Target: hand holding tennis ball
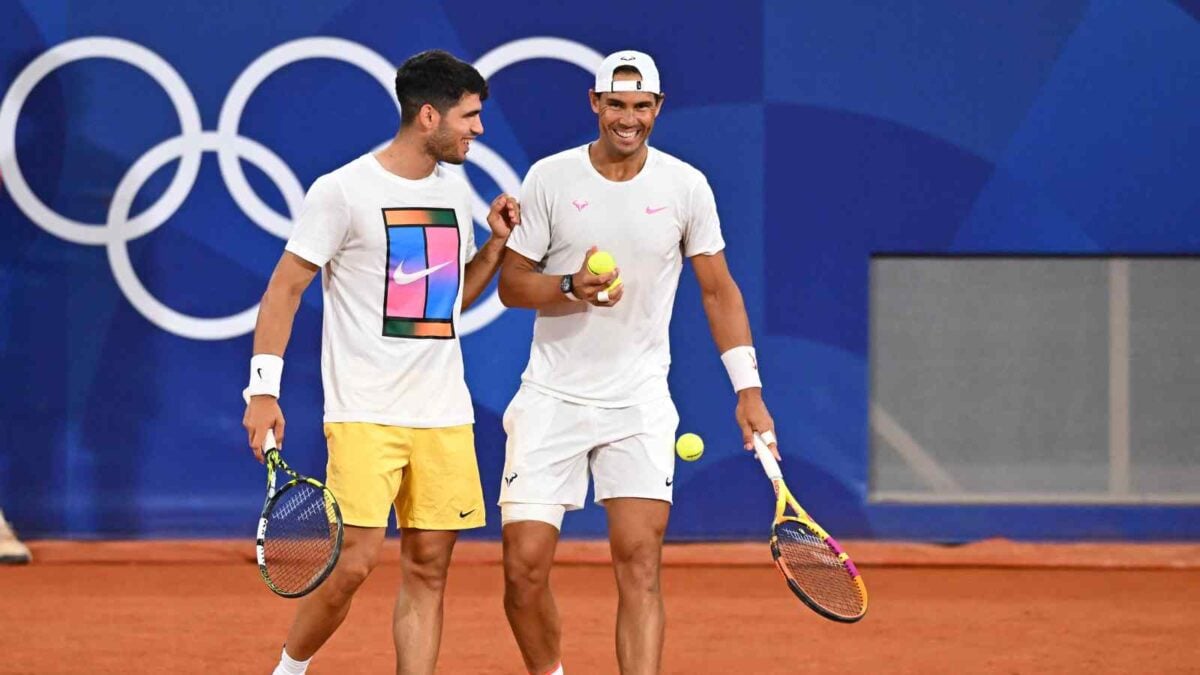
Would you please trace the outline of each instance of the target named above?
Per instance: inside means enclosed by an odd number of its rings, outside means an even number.
[[[697,434],[691,433],[685,433],[679,437],[676,443],[676,452],[679,457],[685,461],[696,461],[701,457],[704,451],[704,444],[702,439]]]
[[[603,275],[612,272],[616,269],[616,262],[612,255],[606,251],[598,251],[589,256],[587,263],[588,270],[594,274],[599,275]],[[619,275],[605,290],[610,293],[623,283]]]
[[[605,277],[616,272],[616,277],[609,281],[605,288],[595,293],[593,303],[608,307],[617,302],[622,294],[618,289],[623,285],[616,266],[616,262],[612,255],[606,251],[597,250],[595,246],[588,250],[585,266],[587,272],[597,277]]]

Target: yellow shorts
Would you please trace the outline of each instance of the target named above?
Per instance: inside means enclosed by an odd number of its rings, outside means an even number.
[[[395,507],[397,527],[433,530],[456,530],[484,527],[485,511],[475,451],[472,425],[440,428],[413,428],[354,422],[350,423],[325,423],[324,429],[328,444],[327,485],[336,497],[346,524],[363,527],[386,527],[388,512]]]

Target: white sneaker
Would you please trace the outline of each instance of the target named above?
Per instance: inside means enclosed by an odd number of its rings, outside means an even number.
[[[18,538],[0,511],[0,564],[25,564],[31,561],[31,552]]]

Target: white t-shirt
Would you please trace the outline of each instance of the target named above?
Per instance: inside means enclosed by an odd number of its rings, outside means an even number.
[[[601,308],[582,302],[559,305],[537,313],[529,363],[521,379],[525,384],[563,400],[602,407],[625,407],[668,396],[667,377],[670,362],[669,323],[684,257],[716,253],[725,248],[712,191],[703,173],[680,160],[650,147],[644,168],[630,181],[614,182],[603,177],[591,164],[586,144],[546,158],[533,165],[522,187],[522,224],[515,228],[506,245],[514,251],[538,263],[545,274],[561,275],[579,271],[589,246],[595,245],[614,255],[625,288],[622,300],[611,308]]]
[[[407,180],[388,171],[369,153],[314,181],[286,250],[322,268],[323,312],[322,367],[326,422],[364,422],[420,428],[455,426],[473,422],[473,409],[465,382],[458,330],[465,262],[476,254],[468,184],[441,166],[423,180]]]

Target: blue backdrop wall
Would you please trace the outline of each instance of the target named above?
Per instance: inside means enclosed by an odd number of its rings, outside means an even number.
[[[420,50],[440,46],[476,64],[492,82],[482,145],[474,147],[466,171],[482,201],[516,187],[533,160],[594,137],[595,121],[585,103],[591,68],[610,50],[637,47],[657,57],[669,97],[652,143],[705,170],[718,198],[732,268],[746,298],[789,473],[815,514],[842,535],[958,539],[986,536],[1179,538],[1200,536],[1200,510],[1193,507],[899,506],[868,503],[868,266],[870,253],[1200,253],[1200,0],[1025,0],[994,5],[931,0],[916,3],[664,2],[620,8],[599,4],[347,1],[114,3],[0,0],[0,178],[0,504],[29,536],[247,536],[261,504],[262,471],[245,450],[241,401],[255,308],[303,193],[315,178],[390,138],[399,120],[390,91],[391,65]],[[686,271],[672,327],[674,364],[671,379],[685,430],[703,434],[710,448],[702,462],[679,466],[672,538],[742,538],[763,533],[771,496],[760,470],[740,449],[729,387],[708,333],[693,278]],[[469,314],[465,350],[488,500],[494,503],[504,451],[500,420],[527,357],[532,315],[503,309],[493,296]],[[284,380],[290,459],[301,469],[321,473],[320,292],[314,284],[299,311]],[[567,520],[568,536],[603,534],[603,511],[593,506]],[[493,507],[481,536],[498,536],[498,514]]]

